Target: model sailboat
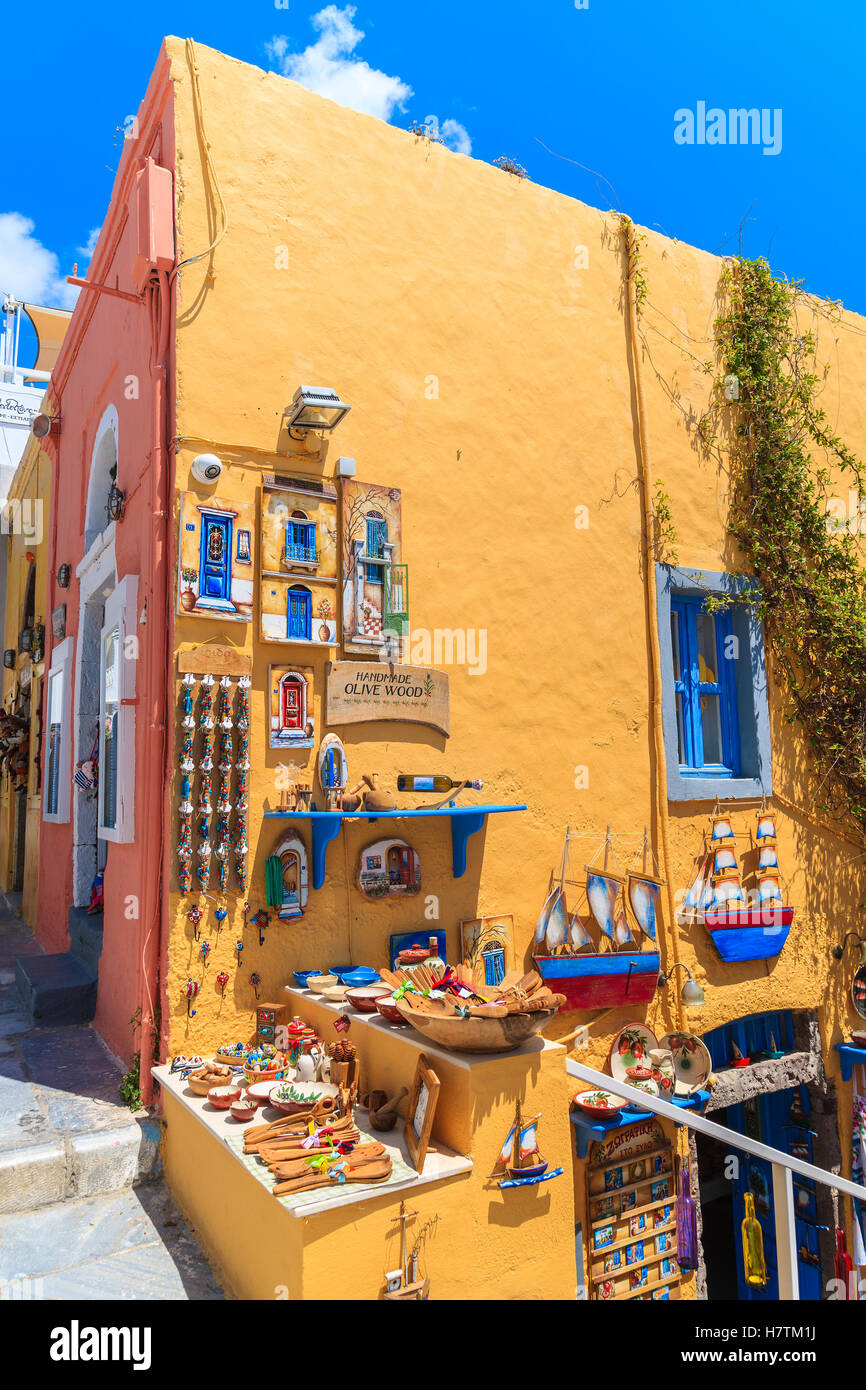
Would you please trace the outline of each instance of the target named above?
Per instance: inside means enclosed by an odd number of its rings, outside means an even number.
[[[645,869],[649,842],[644,831],[642,872],[631,869],[624,876],[608,868],[611,840],[609,827],[602,846],[604,863],[586,865],[584,880],[568,877],[571,834],[569,826],[553,886],[543,906],[535,930],[535,962],[544,980],[556,981],[556,989],[566,995],[565,1010],[606,1008],[625,1003],[646,1003],[654,992],[659,966],[659,953],[653,949],[644,950],[632,927],[632,922],[648,943],[654,944],[656,933],[656,906],[663,879]],[[569,915],[565,894],[565,883],[585,891],[590,921],[598,930],[598,947],[576,908]]]
[[[745,890],[736,845],[736,837],[730,815],[716,811],[712,817],[709,844],[701,856],[695,876],[687,892],[681,917],[685,922],[694,921],[704,924],[722,958],[731,962],[773,958],[780,953],[787,939],[793,919],[793,908],[785,905],[777,849],[775,817],[763,807],[756,816],[755,845],[757,856],[753,889]]]
[[[501,1188],[534,1184],[549,1180],[562,1174],[563,1168],[548,1171],[549,1165],[541,1154],[538,1146],[537,1129],[541,1116],[536,1115],[527,1120],[522,1119],[519,1100],[516,1105],[515,1119],[497,1158],[493,1176],[504,1170],[506,1176],[498,1183]]]

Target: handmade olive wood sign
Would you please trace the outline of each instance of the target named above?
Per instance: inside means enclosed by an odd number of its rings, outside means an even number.
[[[368,664],[345,661],[327,663],[327,721],[331,726],[378,720],[394,720],[429,725],[450,736],[449,683],[447,674],[430,668],[382,663]]]
[[[239,650],[231,644],[217,641],[208,642],[190,650],[178,653],[177,665],[178,673],[205,674],[239,676],[251,674],[251,656]]]

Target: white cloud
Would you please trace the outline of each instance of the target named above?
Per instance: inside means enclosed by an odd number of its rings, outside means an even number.
[[[277,63],[281,73],[311,90],[351,108],[388,121],[396,108],[403,109],[407,100],[413,95],[412,90],[402,79],[371,68],[367,62],[352,55],[365,34],[352,24],[357,8],[349,4],[341,9],[331,3],[312,17],[312,24],[321,37],[300,53],[289,53],[289,40],[284,36],[276,36],[266,47],[269,58]]]
[[[87,258],[88,264],[94,253],[99,235],[101,231],[101,226],[91,229],[86,244],[76,248],[81,255]]]
[[[34,235],[35,223],[18,212],[0,213],[0,291],[12,293],[19,299],[41,304],[49,307],[70,308],[75,304],[78,292],[76,288],[67,284],[60,274],[58,256],[44,246]]]
[[[428,114],[423,124],[427,127],[434,139],[441,137],[444,143],[455,152],[467,155],[471,153],[472,145],[470,136],[464,126],[452,118],[448,118],[440,124],[437,116]]]

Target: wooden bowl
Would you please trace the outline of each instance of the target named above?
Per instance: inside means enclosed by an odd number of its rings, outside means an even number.
[[[241,1094],[240,1087],[232,1085],[220,1085],[211,1088],[207,1094],[208,1101],[215,1109],[228,1109],[239,1099]]]
[[[357,1010],[363,1012],[376,1012],[377,999],[387,997],[392,993],[391,989],[384,985],[372,985],[363,987],[348,989],[346,996],[349,1003]]]
[[[404,1019],[392,997],[391,992],[378,998],[375,1000],[375,1007],[379,1014],[390,1022],[404,1027],[410,1020]]]
[[[232,1084],[232,1073],[230,1068],[226,1067],[225,1074],[221,1075],[212,1071],[202,1071],[190,1073],[187,1079],[187,1084],[196,1096],[206,1097],[211,1089],[217,1086]]]
[[[448,1050],[476,1053],[493,1053],[513,1050],[538,1032],[557,1012],[556,1008],[535,1011],[531,1013],[507,1014],[498,1018],[439,1016],[420,1012],[411,1008],[405,996],[395,1004],[402,1017],[426,1038]]]

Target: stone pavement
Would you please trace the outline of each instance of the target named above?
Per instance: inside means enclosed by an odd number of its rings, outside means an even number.
[[[224,1297],[205,1259],[159,1177],[160,1121],[144,1113],[134,1116],[118,1097],[121,1068],[89,1025],[42,1028],[30,1024],[14,984],[16,957],[42,951],[22,921],[6,913],[0,915],[0,1299],[204,1299]]]

